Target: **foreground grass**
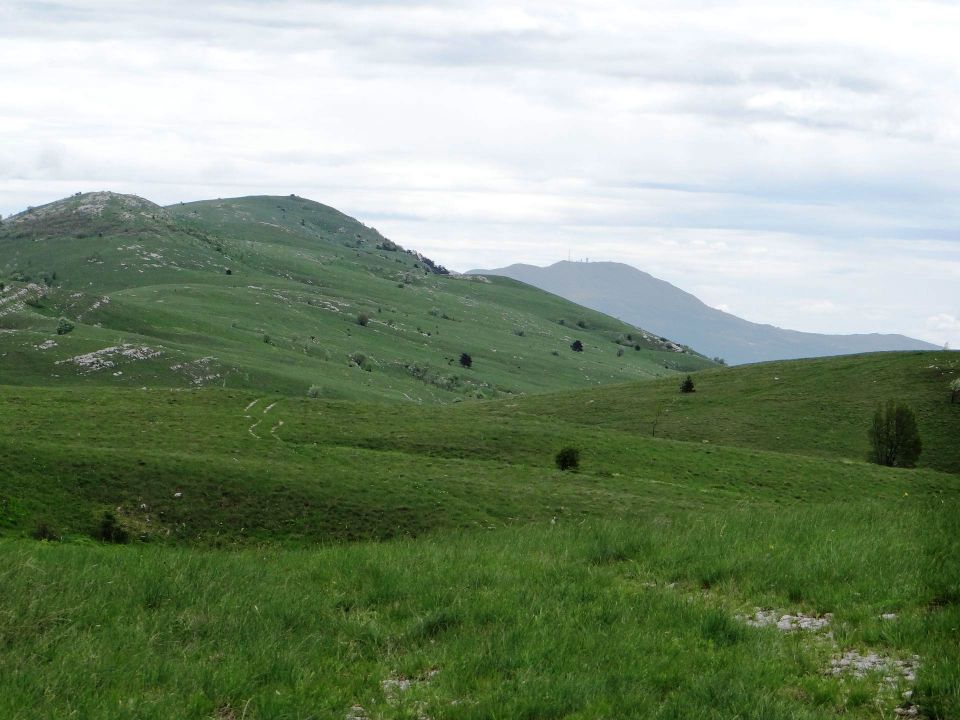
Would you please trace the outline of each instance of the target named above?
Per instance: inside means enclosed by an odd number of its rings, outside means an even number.
[[[890,717],[908,683],[887,687],[875,673],[862,679],[826,675],[831,655],[850,649],[922,658],[912,700],[929,719],[960,715],[960,580],[957,508],[904,497],[899,504],[865,501],[852,506],[813,505],[784,512],[732,508],[707,514],[663,514],[641,522],[558,523],[409,540],[296,550],[197,551],[159,546],[104,547],[8,540],[0,542],[0,716],[7,718],[343,718],[358,704],[369,718],[797,718]],[[734,615],[759,607],[833,614],[833,638],[746,627]],[[389,681],[411,679],[406,690]]]

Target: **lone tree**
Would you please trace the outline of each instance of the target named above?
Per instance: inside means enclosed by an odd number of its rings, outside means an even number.
[[[890,400],[884,405],[880,404],[875,412],[868,433],[872,448],[871,460],[878,464],[893,467],[913,467],[920,455],[922,446],[914,412],[907,405]]]
[[[583,343],[579,340],[575,340],[570,346],[573,351],[578,352],[583,352]]]
[[[680,389],[682,393],[690,393],[695,392],[695,386],[692,377],[688,375],[681,384]]]
[[[951,382],[950,386],[951,394],[951,403],[956,403],[960,398],[960,377]]]
[[[472,359],[471,355],[465,352],[460,353],[459,361],[460,365],[465,368],[472,368]]]
[[[74,323],[67,319],[68,318],[61,317],[58,322],[56,330],[57,335],[64,335],[70,332],[75,328]]]
[[[365,327],[367,326],[370,320],[370,317],[366,312],[362,312],[357,315],[356,321],[358,325]]]

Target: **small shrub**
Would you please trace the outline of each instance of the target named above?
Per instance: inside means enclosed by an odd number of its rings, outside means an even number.
[[[576,340],[570,345],[571,349],[575,352],[582,352],[584,348],[582,343],[580,340]]]
[[[64,335],[72,331],[75,327],[74,323],[67,319],[68,318],[61,317],[58,322],[56,330],[57,335]]]
[[[554,351],[551,351],[551,355],[559,357],[560,356],[560,352],[556,350],[552,350]]]
[[[272,340],[269,334],[264,334],[262,337],[263,342],[266,344],[272,344]]]
[[[556,454],[555,459],[556,466],[562,471],[575,470],[579,467],[580,450],[576,448],[568,446],[563,448]]]
[[[868,434],[872,447],[871,460],[878,464],[893,467],[914,467],[922,449],[922,445],[914,413],[907,405],[889,400],[885,405],[877,406]]]
[[[100,521],[95,533],[96,538],[105,542],[120,544],[124,544],[130,541],[129,533],[119,522],[113,512],[109,511],[105,511]]]
[[[951,382],[950,386],[951,394],[951,403],[956,403],[960,398],[960,377]]]
[[[336,400],[339,399],[347,399],[348,396],[343,392],[328,386],[312,385],[309,389],[307,394],[309,398],[320,399]]]
[[[516,336],[520,337],[524,337],[526,332],[522,329],[517,328],[513,330],[513,332]]]
[[[464,352],[460,354],[459,363],[462,367],[467,368],[472,368],[472,358],[470,354]]]
[[[40,521],[31,534],[34,539],[44,541],[59,541],[61,538],[51,524],[46,521]]]
[[[232,269],[228,268],[225,269],[225,274],[229,276],[230,275],[232,275]]]
[[[365,354],[360,352],[354,352],[349,357],[351,364],[369,371],[370,367],[368,360]]]
[[[680,389],[682,393],[690,393],[695,392],[695,385],[692,377],[688,375],[681,384]]]
[[[618,348],[617,353],[616,353],[618,357],[622,357],[624,355],[624,351],[622,347],[620,348]]]
[[[362,312],[357,315],[356,321],[358,325],[366,327],[371,319],[367,313]]]
[[[587,327],[587,323],[583,320],[578,320],[576,325],[582,329],[586,329]]]

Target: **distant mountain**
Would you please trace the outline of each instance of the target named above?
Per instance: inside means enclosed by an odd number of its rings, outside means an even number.
[[[607,262],[580,263],[563,261],[547,267],[518,264],[495,270],[473,270],[471,274],[504,276],[523,282],[680,342],[705,355],[723,357],[728,364],[741,364],[761,361],[900,350],[937,350],[938,346],[901,335],[877,334],[832,335],[793,331],[765,324],[754,323],[708,306],[691,294],[626,264]]]

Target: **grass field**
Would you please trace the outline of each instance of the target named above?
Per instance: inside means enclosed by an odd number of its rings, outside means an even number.
[[[960,654],[958,646],[957,514],[924,498],[897,501],[811,504],[786,512],[732,507],[707,514],[678,512],[667,505],[652,516],[617,522],[535,524],[489,532],[453,533],[424,539],[297,550],[200,551],[158,546],[108,547],[2,540],[0,639],[0,712],[4,717],[269,718],[756,718],[891,717],[908,689],[924,717],[953,718],[960,709]],[[832,616],[828,634],[750,627],[737,618],[758,608]],[[831,674],[832,662],[850,649],[888,661],[921,657],[914,682],[885,666],[857,677]]]
[[[197,718],[218,720],[669,719],[959,718],[960,710],[960,404],[950,404],[947,386],[960,370],[955,353],[893,353],[720,368],[691,351],[515,282],[455,279],[331,208],[297,198],[249,198],[160,208],[137,198],[92,195],[37,209],[0,229],[0,437],[0,718]],[[924,448],[917,469],[886,468],[866,463],[868,422],[877,403],[901,399],[915,408]],[[112,545],[97,530],[108,512],[129,541]],[[568,445],[581,451],[577,470],[559,471],[554,455]],[[678,392],[687,371],[693,374],[695,393]],[[56,335],[59,317],[74,321],[73,332]],[[474,366],[459,367],[459,353],[470,352]]]

